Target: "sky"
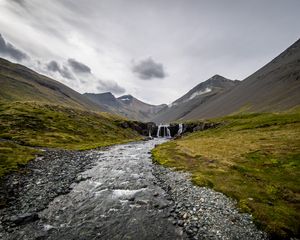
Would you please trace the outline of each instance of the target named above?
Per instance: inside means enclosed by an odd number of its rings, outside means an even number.
[[[300,37],[300,0],[126,0],[0,0],[0,56],[15,62],[20,63],[61,82],[81,93],[89,92],[100,93],[109,91],[118,96],[130,94],[150,104],[171,103],[195,86],[216,74],[232,79],[243,80],[286,49]]]

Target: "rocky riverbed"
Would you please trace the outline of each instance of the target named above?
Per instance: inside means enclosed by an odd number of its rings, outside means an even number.
[[[189,174],[172,171],[161,166],[154,166],[154,174],[158,180],[158,184],[169,194],[173,201],[173,205],[169,214],[169,218],[172,219],[173,224],[179,226],[193,239],[241,239],[245,240],[250,239],[267,239],[267,235],[263,232],[258,230],[252,221],[252,217],[248,214],[241,214],[236,207],[236,202],[223,194],[205,187],[198,187],[193,185],[189,180]]]
[[[266,239],[265,234],[258,230],[252,222],[251,216],[239,213],[235,206],[235,202],[222,194],[206,188],[201,188],[193,186],[188,179],[188,175],[178,172],[173,172],[161,166],[152,164],[150,151],[156,144],[163,143],[163,138],[149,141],[119,145],[100,150],[82,151],[45,150],[45,154],[31,162],[24,170],[25,174],[15,174],[8,176],[2,184],[1,193],[7,201],[6,208],[0,209],[0,239],[9,239]]]

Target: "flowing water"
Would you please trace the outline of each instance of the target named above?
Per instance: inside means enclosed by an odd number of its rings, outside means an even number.
[[[158,127],[157,135],[158,139],[160,137],[168,138],[171,138],[171,134],[170,132],[169,125],[164,125],[160,124]]]
[[[183,131],[183,124],[181,123],[178,125],[179,127],[177,135],[181,135]]]
[[[173,239],[185,239],[185,234],[168,219],[168,214],[172,205],[172,201],[164,190],[158,186],[157,181],[152,172],[153,168],[150,151],[157,144],[162,143],[165,139],[157,139],[151,141],[118,145],[100,153],[95,166],[81,174],[85,180],[71,185],[72,189],[70,193],[55,198],[46,209],[39,213],[40,220],[26,225],[9,235],[10,239]]]

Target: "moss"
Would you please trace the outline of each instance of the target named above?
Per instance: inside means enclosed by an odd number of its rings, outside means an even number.
[[[15,171],[21,167],[34,158],[36,154],[40,153],[38,150],[23,146],[13,143],[4,141],[0,141],[0,178],[6,174],[12,171]]]
[[[125,129],[118,126],[119,121],[124,121],[123,118],[106,113],[91,112],[72,108],[47,104],[41,104],[33,102],[17,102],[13,103],[0,103],[0,138],[8,139],[18,144],[9,145],[13,143],[2,143],[0,150],[1,156],[0,160],[2,174],[6,173],[16,168],[19,163],[25,163],[33,158],[35,151],[29,147],[50,147],[67,149],[84,150],[126,142],[140,140],[141,136],[136,132],[130,129]]]
[[[201,186],[208,186],[238,200],[238,204],[241,210],[252,213],[257,223],[273,237],[284,238],[299,234],[300,204],[299,196],[300,188],[300,117],[299,110],[282,113],[263,113],[241,114],[213,120],[217,122],[225,122],[226,124],[214,129],[193,133],[178,140],[163,144],[154,149],[153,153],[155,161],[166,166],[190,172],[194,183]]]
[[[91,112],[59,106],[51,105],[43,105],[35,103],[16,103],[12,104],[0,104],[0,121],[1,125],[0,132],[0,137],[24,143],[23,145],[31,146],[54,147],[70,149],[86,149],[109,145],[117,143],[122,143],[127,141],[140,139],[140,136],[135,132],[129,129],[120,128],[114,121],[120,121],[120,118],[104,113]]]

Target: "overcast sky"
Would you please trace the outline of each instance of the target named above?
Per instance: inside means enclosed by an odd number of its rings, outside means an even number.
[[[19,62],[42,73],[53,77],[81,93],[88,92],[96,93],[110,91],[116,95],[131,94],[140,99],[153,104],[170,103],[198,84],[216,74],[232,79],[244,79],[284,50],[300,37],[300,0],[104,0],[0,0],[0,55],[15,62]]]

